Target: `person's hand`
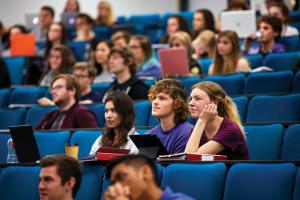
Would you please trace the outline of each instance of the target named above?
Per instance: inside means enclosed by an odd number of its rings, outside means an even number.
[[[199,120],[200,119],[204,122],[206,123],[215,117],[218,113],[217,109],[217,105],[216,105],[212,103],[213,104],[209,104],[205,105],[202,111],[199,116]]]
[[[51,106],[55,105],[55,103],[49,99],[45,97],[43,97],[39,99],[38,100],[39,105],[44,106]]]
[[[104,200],[129,200],[130,190],[128,186],[123,186],[119,183],[116,183],[116,184],[109,186],[104,195]]]

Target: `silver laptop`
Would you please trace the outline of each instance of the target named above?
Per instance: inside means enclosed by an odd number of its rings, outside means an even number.
[[[239,38],[244,38],[250,34],[251,33],[256,31],[256,18],[255,11],[253,10],[248,10],[244,11],[230,11],[222,12],[221,15],[221,30],[232,30],[238,33]]]
[[[28,13],[26,14],[25,15],[25,21],[26,27],[30,30],[31,30],[39,24],[39,19],[38,15],[40,14],[36,13]]]
[[[61,16],[61,21],[63,25],[64,25],[66,29],[75,28],[75,24],[76,18],[78,14],[77,12],[65,12],[67,13],[62,13]]]

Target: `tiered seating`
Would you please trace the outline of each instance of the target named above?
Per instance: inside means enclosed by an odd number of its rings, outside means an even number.
[[[284,160],[300,160],[300,153],[299,155],[300,149],[299,143],[300,139],[300,124],[296,124],[291,126],[285,131],[283,139],[281,154],[281,159]]]
[[[299,63],[299,52],[289,52],[287,53],[273,53],[266,56],[263,62],[263,65],[271,68],[276,71],[282,71],[293,70]]]

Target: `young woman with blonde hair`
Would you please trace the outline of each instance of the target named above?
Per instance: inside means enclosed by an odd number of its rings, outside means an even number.
[[[242,56],[238,36],[236,32],[227,30],[228,31],[223,31],[219,33],[219,35],[217,39],[217,48],[213,64],[209,67],[209,71],[208,74],[211,75],[218,75],[231,74],[239,72],[249,72],[251,68],[250,67],[248,61],[244,58]]]
[[[198,120],[186,146],[185,151],[186,153],[209,154],[215,154],[226,155],[229,160],[240,160],[249,159],[248,150],[244,134],[244,130],[239,117],[236,106],[230,97],[226,94],[221,86],[213,82],[205,81],[194,85],[190,96],[189,109],[193,118]]]
[[[97,26],[110,26],[116,23],[116,21],[117,21],[113,15],[112,7],[111,3],[105,0],[101,1],[100,1],[98,5],[98,14],[96,19],[95,22]]]
[[[215,34],[213,31],[209,30],[203,30],[198,36],[192,43],[194,50],[193,58],[195,59],[208,58],[213,58],[215,54],[216,48],[216,43]]]

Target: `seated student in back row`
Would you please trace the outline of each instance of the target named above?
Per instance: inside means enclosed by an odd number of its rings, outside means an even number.
[[[104,115],[106,122],[106,124],[104,128],[103,133],[94,143],[91,149],[90,154],[95,154],[100,147],[105,147],[122,148],[129,149],[131,154],[135,154],[139,151],[137,148],[128,136],[132,134],[137,134],[133,125],[135,119],[135,115],[134,106],[132,101],[130,97],[126,94],[119,91],[111,93],[106,99],[105,104],[105,111]]]
[[[210,154],[215,154],[226,155],[228,160],[245,160],[249,159],[248,149],[245,138],[245,133],[238,114],[236,106],[232,100],[217,83],[205,81],[194,85],[190,98],[189,109],[190,107],[191,116],[197,120],[195,127],[189,139],[185,149],[185,153]]]
[[[162,143],[165,147],[169,154],[180,153],[184,151],[188,138],[192,132],[193,126],[189,123],[187,121],[189,113],[187,101],[187,93],[183,85],[178,80],[172,79],[162,79],[152,86],[149,93],[149,99],[152,104],[152,115],[160,120],[160,124],[151,129],[147,133],[156,135],[160,139]]]

